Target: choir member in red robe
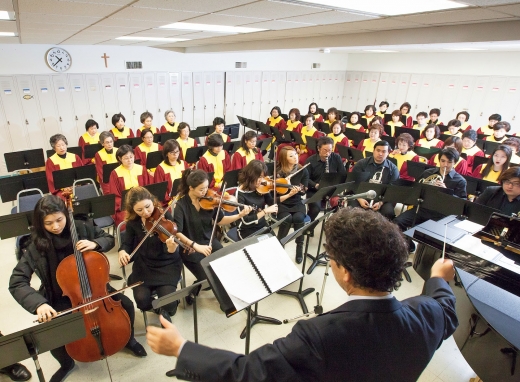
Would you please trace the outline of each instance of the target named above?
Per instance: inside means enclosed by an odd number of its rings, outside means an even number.
[[[335,121],[339,120],[338,115],[339,117],[339,113],[337,109],[338,108],[333,107],[331,108],[329,108],[327,112],[327,120],[325,120],[325,124],[326,122],[330,127]]]
[[[158,151],[162,150],[162,146],[159,144],[154,142],[153,139],[154,135],[150,129],[143,129],[141,133],[141,138],[143,142],[135,148],[135,158],[140,160],[140,164],[146,168],[147,158],[149,153]],[[148,169],[149,177],[150,175],[150,180],[153,180],[155,168],[151,168],[153,169]]]
[[[244,168],[247,164],[253,160],[257,160],[264,161],[262,154],[259,149],[256,148],[257,139],[257,135],[255,131],[249,130],[242,136],[240,148],[233,154],[232,159],[232,169],[236,170]]]
[[[110,193],[109,187],[109,183],[103,183],[103,166],[106,164],[111,164],[117,162],[116,154],[114,148],[114,138],[111,132],[104,131],[100,135],[100,144],[104,147],[96,153],[94,159],[99,184],[100,184],[103,194],[104,195]]]
[[[121,210],[122,202],[121,198],[123,191],[136,186],[144,186],[149,184],[149,178],[145,167],[134,163],[135,158],[133,148],[129,145],[122,145],[116,152],[116,158],[121,165],[112,171],[109,182],[109,193],[115,194],[115,204],[116,214],[113,216],[116,226],[125,219],[125,211]]]
[[[401,133],[396,139],[396,144],[397,148],[389,154],[389,157],[396,159],[398,168],[400,174],[398,178],[413,181],[416,179],[412,177],[408,174],[407,167],[407,161],[419,162],[419,156],[413,151],[414,143],[413,137],[407,133]]]
[[[376,115],[381,116],[379,117],[384,118],[390,105],[389,104],[387,101],[381,101],[379,105],[379,111],[376,112]]]
[[[456,136],[462,139],[462,131],[460,130],[461,124],[459,120],[455,119],[449,121],[447,125],[448,129],[448,130],[444,132],[445,135]]]
[[[134,138],[134,133],[130,128],[125,126],[126,120],[123,114],[119,113],[112,116],[112,123],[114,127],[111,130],[115,140],[119,139],[130,138]]]
[[[489,125],[480,127],[477,131],[477,134],[481,134],[486,135],[488,136],[493,135],[493,127],[496,123],[501,121],[501,115],[499,114],[492,114],[488,119],[488,124]]]
[[[477,166],[473,171],[471,175],[473,177],[496,183],[500,182],[499,181],[500,175],[510,167],[510,162],[512,154],[512,151],[510,147],[503,145],[499,145],[493,152],[489,158],[487,163]]]
[[[461,129],[462,131],[466,131],[472,128],[470,124],[468,123],[469,119],[470,116],[468,112],[464,111],[460,111],[462,112],[457,113],[456,118],[457,119],[461,122]]]
[[[520,163],[520,158],[517,154],[520,149],[520,139],[515,137],[509,137],[508,139],[502,142],[502,144],[507,146],[511,148],[512,152],[512,156],[510,162],[512,164],[519,165]]]
[[[432,108],[429,113],[429,118],[428,124],[443,125],[443,124],[439,119],[439,115],[440,117],[441,113],[440,109],[436,108]]]
[[[208,141],[209,136],[214,135],[212,134],[217,134],[221,136],[224,143],[229,142],[231,142],[231,137],[228,135],[224,133],[225,124],[225,120],[224,119],[220,117],[215,117],[212,124],[215,131],[206,137],[205,144],[206,146]]]
[[[338,153],[337,145],[341,145],[346,147],[350,147],[348,137],[344,134],[345,130],[340,121],[334,121],[331,127],[332,132],[327,135],[334,141],[333,148],[333,152]]]
[[[444,142],[443,148],[452,147],[456,149],[460,154],[463,148],[462,140],[460,137],[452,135]],[[460,156],[459,155],[459,160],[455,163],[454,167],[455,171],[461,175],[469,175],[468,168],[467,160]],[[440,160],[439,155],[434,155],[429,159],[428,164],[440,167]]]
[[[314,117],[315,121],[319,122],[323,122],[323,116],[319,113],[318,108],[319,110],[317,103],[313,102],[309,105],[308,114],[312,114]]]
[[[380,136],[381,137],[384,131],[384,127],[379,124],[374,124],[368,128],[369,138],[364,139],[358,144],[357,149],[363,152],[364,157],[367,157],[366,152],[374,152],[374,146],[377,142],[381,140]]]
[[[391,128],[391,137],[395,137],[396,132],[395,131],[395,127],[402,127],[405,125],[401,122],[401,118],[402,114],[400,110],[394,110],[391,114],[391,116],[392,120],[387,123]]]
[[[98,132],[99,126],[97,122],[92,119],[88,119],[85,125],[86,132],[79,138],[78,145],[82,150],[82,160],[84,165],[92,164],[92,158],[85,158],[85,145],[95,144],[99,144],[99,139],[100,133]]]
[[[140,116],[140,120],[143,125],[136,131],[136,136],[139,137],[141,136],[143,130],[145,129],[149,129],[151,130],[153,134],[157,134],[160,132],[158,128],[153,126],[152,127],[153,116],[150,112],[146,111],[147,112],[143,112]]]
[[[439,139],[440,135],[440,130],[438,126],[432,124],[426,126],[421,135],[425,137],[416,141],[416,146],[428,148],[443,148],[444,142]]]
[[[507,138],[506,134],[511,130],[511,125],[508,123],[510,122],[502,121],[501,122],[497,122],[493,127],[493,134],[484,138],[484,140],[493,142],[497,142],[501,143],[505,141]]]
[[[210,172],[214,172],[214,177],[209,187],[217,189],[221,187],[223,178],[225,173],[232,170],[232,167],[230,157],[227,151],[223,149],[223,141],[220,135],[211,135],[208,140],[208,149],[204,155],[200,159],[196,167],[209,173]]]
[[[67,151],[68,142],[65,136],[61,134],[52,135],[49,141],[51,146],[55,153],[47,159],[45,169],[46,167],[46,176],[50,193],[63,198],[62,194],[64,190],[55,189],[54,185],[53,174],[54,171],[62,170],[82,166],[82,160],[77,154],[69,153]]]
[[[477,132],[471,129],[466,131],[462,135],[462,144],[463,146],[462,153],[466,155],[467,164],[468,168],[468,172],[472,172],[473,168],[474,158],[478,156],[483,157],[485,156],[484,152],[476,145],[477,139]]]
[[[193,138],[189,137],[190,132],[190,128],[189,124],[185,122],[180,122],[178,129],[179,134],[179,138],[176,139],[179,144],[181,149],[180,155],[180,159],[185,159],[186,155],[187,149],[195,147],[199,147],[197,141]]]
[[[312,137],[317,139],[326,135],[322,132],[318,131],[314,125],[315,118],[313,114],[308,114],[305,118],[305,124],[301,130],[302,139],[305,145],[300,145],[299,150],[298,150],[300,154],[299,159],[299,163],[304,166],[306,159],[317,152],[308,148],[307,145],[307,137]]]
[[[180,151],[180,147],[177,141],[173,139],[170,139],[165,142],[162,150],[164,161],[158,165],[154,174],[154,182],[157,183],[167,181],[168,183],[166,194],[164,201],[166,205],[171,199],[170,195],[172,191],[172,187],[174,180],[182,178],[182,172],[189,167],[188,163],[183,160],[179,159]]]
[[[176,120],[176,116],[173,110],[172,111],[171,109],[166,111],[164,115],[165,117],[165,121],[164,125],[162,125],[160,129],[160,133],[173,132],[177,132],[179,124],[179,123],[174,120]]]
[[[295,108],[292,108],[289,112],[289,118],[287,122],[286,123],[287,125],[286,130],[290,131],[294,131],[300,134],[301,134],[301,130],[303,126],[300,120],[301,115],[299,109]],[[283,147],[287,146],[291,146],[295,148],[298,146],[296,143],[280,143],[277,148],[277,153],[278,155],[280,151]]]
[[[410,103],[406,102],[404,102],[399,108],[403,116],[405,116],[406,119],[404,125],[411,128],[413,125],[413,118],[410,113],[411,111],[411,107]]]
[[[365,114],[361,117],[367,121],[367,128],[368,126],[374,117],[376,112],[376,109],[374,105],[367,105],[364,110],[364,112]]]

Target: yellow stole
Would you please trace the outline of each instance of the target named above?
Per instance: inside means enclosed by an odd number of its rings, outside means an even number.
[[[366,119],[369,124],[373,119],[375,116],[376,115],[374,115],[370,117],[365,116],[367,115],[363,115],[362,118]]]
[[[429,141],[425,138],[423,138],[419,140],[420,143],[420,147],[429,148],[435,148],[438,143],[439,143],[439,139],[435,138],[434,138],[430,141]]]
[[[144,142],[138,146],[141,151],[146,154],[146,156],[151,152],[159,151],[159,144],[154,142],[150,147],[146,146]]]
[[[406,161],[411,160],[417,155],[413,150],[410,150],[405,154],[400,153],[395,155],[390,154],[389,156],[395,159],[396,159],[398,169],[401,170],[401,168]]]
[[[279,122],[283,119],[282,118],[281,116],[276,117],[278,118],[273,118],[271,115],[268,119],[268,125],[273,126],[273,127]]]
[[[329,121],[328,119],[323,122],[327,123],[330,127],[335,121],[336,120],[330,121]]]
[[[362,125],[358,123],[359,124],[354,125],[350,123],[347,123],[346,126],[346,128],[356,129],[357,130],[362,127]]]
[[[129,128],[125,126],[123,129],[123,131],[121,132],[115,127],[111,129],[111,131],[115,138],[120,139],[129,137],[130,133],[130,129]]]
[[[86,144],[98,144],[99,142],[99,137],[100,133],[96,133],[93,137],[87,132],[82,135],[82,137],[83,139]]]
[[[302,131],[301,129],[302,139],[305,144],[306,144],[306,138],[309,136],[313,136],[317,129],[313,126],[312,125],[310,129],[307,129],[307,126],[303,126]],[[300,149],[303,153],[307,152],[307,148],[306,145],[301,145],[300,144]]]
[[[224,143],[226,143],[228,139],[228,135],[224,133],[220,133],[220,137],[221,136]],[[208,137],[215,134],[219,134],[215,132],[214,132],[209,135],[208,136]]]
[[[375,142],[371,143],[373,142],[369,139],[371,138],[368,138],[364,140],[363,139],[364,153],[365,158],[366,156],[365,152],[367,151],[372,152],[374,151],[374,145],[381,139],[379,139]]]
[[[67,151],[65,159],[62,158],[56,153],[50,157],[51,160],[53,164],[59,166],[60,170],[72,168],[73,164],[76,160],[76,155],[73,153],[68,153]]]
[[[480,129],[482,133],[482,134],[489,135],[493,135],[493,131],[495,131],[487,125],[485,126],[480,127]]]
[[[143,167],[135,163],[132,168],[133,169],[128,170],[122,165],[118,166],[114,171],[116,172],[117,176],[123,178],[125,187],[125,190],[135,187],[139,186],[138,180],[138,176],[142,175],[143,171]]]
[[[328,137],[332,138],[334,142],[333,147],[333,151],[335,150],[336,144],[342,141],[342,140],[347,137],[342,133],[341,133],[337,136],[334,135],[334,133],[331,133],[327,135]]]
[[[249,152],[250,153],[246,154],[246,151],[241,147],[235,152],[246,158],[246,164],[249,164],[250,161],[256,159],[256,154],[252,151],[254,150],[249,150]]]
[[[118,162],[117,161],[116,154],[116,150],[114,149],[112,150],[112,154],[107,153],[107,152],[104,148],[100,150],[99,149],[98,154],[99,156],[103,162],[106,162],[106,164],[110,164]]]
[[[378,116],[382,118],[383,118],[384,121],[384,117],[386,113],[386,112],[384,113],[380,111],[377,111],[376,114]]]
[[[465,149],[464,147],[461,152],[467,154],[467,156],[473,156],[479,152],[479,151],[483,151],[475,144],[474,146],[469,149]]]
[[[498,179],[501,173],[501,171],[495,171],[492,169],[491,169],[486,177],[483,177],[483,180],[489,181],[491,182],[498,183]],[[488,164],[483,164],[481,170],[481,175],[482,173],[487,165]]]
[[[151,126],[150,129],[154,135],[159,133],[159,129],[155,128],[157,127]],[[145,129],[146,128],[144,125],[142,126],[137,130],[141,131]]]
[[[180,160],[181,164],[177,163],[174,166],[164,163],[164,161],[157,166],[162,168],[165,174],[170,174],[170,177],[173,184],[174,179],[178,179],[182,177],[182,172],[184,171],[185,167],[185,162],[182,160]]]
[[[164,124],[164,126],[168,132],[177,132],[179,124],[178,122],[174,122],[174,125],[169,124],[167,121]]]
[[[188,148],[190,148],[194,147],[194,139],[189,137],[187,141],[185,141],[179,137],[177,140],[181,149],[183,153],[183,157],[186,158],[186,153]]]
[[[486,140],[489,141],[496,142],[500,143],[506,140],[507,140],[507,136],[505,136],[501,139],[499,140],[495,140],[497,139],[493,136],[495,135],[492,135],[488,136]]]
[[[287,122],[287,130],[292,131],[297,128],[297,127],[301,122],[297,120],[298,121],[291,122],[293,121],[289,120]]]
[[[207,160],[208,164],[213,165],[214,171],[214,179],[217,184],[221,183],[223,178],[224,174],[223,162],[225,158],[225,150],[221,150],[218,155],[214,155],[209,152],[209,150],[202,156]]]
[[[434,158],[434,162],[437,167],[440,167],[440,162],[437,154],[436,156],[435,154]],[[456,164],[455,164],[453,168],[455,169],[461,162],[461,161],[465,159],[461,157],[459,157],[459,159]]]

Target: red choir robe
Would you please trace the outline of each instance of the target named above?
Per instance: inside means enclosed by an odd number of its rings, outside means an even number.
[[[136,186],[144,186],[149,184],[149,177],[145,167],[140,165],[134,164],[131,170],[128,170],[121,165],[112,171],[109,182],[109,193],[115,194],[115,215],[112,216],[115,222],[116,226],[124,220],[126,212],[121,210],[122,201],[121,199],[123,191]]]
[[[405,116],[406,120],[407,121],[403,124],[407,127],[411,128],[413,125],[413,117],[409,114],[402,114]]]
[[[328,120],[323,121],[326,123],[330,126],[337,120],[335,120],[331,121],[327,119]]]
[[[162,146],[160,144],[153,142],[150,147],[146,146],[143,142],[134,149],[135,159],[139,159],[141,165],[146,167],[146,163],[147,155],[152,152],[160,151],[162,150]]]
[[[72,153],[67,152],[64,159],[56,154],[56,153],[47,159],[45,168],[46,170],[46,176],[48,184],[49,192],[62,198],[62,191],[59,189],[55,189],[54,185],[53,174],[51,174],[55,171],[73,168],[82,166],[82,162],[81,158],[77,155]]]
[[[134,137],[134,135],[133,131],[129,128],[125,126],[122,131],[120,131],[115,127],[110,130],[111,131],[113,135],[115,140],[119,139],[132,138]]]
[[[221,133],[220,136],[221,136],[224,143],[231,142],[231,137],[228,135],[224,133]],[[217,134],[218,133],[214,132],[212,133],[206,137],[205,141],[205,145],[209,144],[208,143],[208,139],[210,135]]]
[[[180,148],[179,159],[184,159],[188,148],[198,147],[198,144],[196,140],[192,138],[188,138],[187,141],[182,140],[180,137],[176,139],[179,144]]]
[[[172,189],[173,183],[176,179],[180,179],[182,177],[182,173],[185,169],[189,168],[189,164],[183,160],[180,160],[180,163],[176,163],[174,166],[167,164],[163,161],[157,167],[154,174],[154,183],[158,183],[166,181],[168,182],[167,189],[164,201],[166,205],[171,200],[170,196]]]
[[[177,132],[178,130],[179,123],[175,121],[173,125],[169,124],[167,121],[161,126],[160,131],[160,133],[173,132]]]
[[[116,152],[116,148],[113,148],[111,155],[103,148],[97,152],[94,157],[96,169],[99,184],[100,184],[103,194],[104,195],[110,194],[109,183],[103,183],[103,165],[108,164],[117,163]]]
[[[391,136],[394,137],[395,137],[395,127],[402,127],[404,126],[402,122],[398,121],[400,122],[394,123],[393,121],[389,121],[387,124],[391,127]]]
[[[481,164],[475,168],[471,174],[471,176],[476,178],[485,180],[491,182],[498,183],[498,179],[501,173],[501,171],[494,171],[492,168],[489,173],[486,177],[483,177],[482,173],[485,168],[487,164]]]
[[[358,150],[363,151],[364,157],[366,157],[366,155],[365,151],[373,152],[375,143],[376,143],[382,139],[379,139],[375,142],[373,142],[369,139],[371,138],[366,138],[359,143],[357,147]]]
[[[428,124],[432,124],[440,126],[443,125],[443,121],[442,123],[438,118],[436,121],[437,122],[433,122],[430,120],[429,119]]]
[[[373,119],[374,119],[375,115],[375,114],[370,117],[365,116],[367,115],[363,115],[361,118],[365,119],[367,121],[367,125],[368,127]]]
[[[467,162],[468,170],[469,172],[473,170],[474,157],[476,156],[483,157],[485,156],[484,152],[475,144],[472,148],[468,149],[462,148],[462,153],[467,155]]]
[[[317,139],[321,137],[325,136],[325,134],[319,131],[313,126],[309,129],[305,126],[301,128],[302,139],[306,144],[306,140],[309,136]],[[299,158],[299,164],[304,165],[307,158],[315,154],[315,151],[308,149],[306,145],[300,145],[299,146],[300,151]]]
[[[439,139],[435,138],[429,141],[425,138],[420,138],[422,139],[417,140],[415,144],[417,146],[427,148],[442,148],[444,144],[444,142]]]
[[[261,152],[257,149],[258,151],[249,150],[248,154],[241,146],[233,155],[231,161],[233,171],[244,168],[250,161],[255,159],[263,162],[264,160]]]
[[[232,167],[230,157],[226,150],[221,150],[220,153],[215,156],[208,149],[200,159],[196,167],[203,170],[207,172],[214,172],[214,176],[212,181],[209,187],[213,188],[216,187],[220,187],[225,173],[232,170]]]
[[[95,144],[99,144],[99,137],[100,133],[96,133],[93,137],[87,132],[86,132],[79,138],[78,145],[82,150],[82,160],[84,165],[92,164],[93,160],[93,158],[85,158],[85,152],[84,154],[85,146],[86,145]]]
[[[153,126],[151,126],[150,129],[154,135],[160,133],[160,130],[157,128]],[[146,128],[145,126],[141,126],[136,132],[136,136],[139,137],[141,136],[141,132]]]
[[[461,175],[465,176],[466,175],[471,174],[470,170],[468,169],[468,165],[467,160],[461,157],[460,156],[458,161],[455,165],[455,171]],[[440,167],[440,162],[438,156],[439,155],[434,155],[428,160],[428,164],[433,166]]]
[[[318,114],[314,114],[315,120],[317,122],[324,122],[323,116],[321,114],[317,113]]]
[[[334,142],[333,147],[333,152],[338,153],[337,146],[338,145],[342,145],[348,147],[350,146],[348,138],[343,132],[336,136],[334,133],[331,133],[326,136],[331,137]]]
[[[465,122],[461,124],[460,129],[462,131],[466,131],[471,129],[473,127],[467,122]]]
[[[493,128],[488,125],[480,127],[477,131],[477,134],[481,134],[488,135],[488,136],[493,135]]]
[[[495,135],[491,135],[483,138],[483,140],[494,142],[502,143],[504,141],[508,139],[508,138],[505,134],[501,139],[497,140],[494,136]]]
[[[407,169],[407,161],[419,162],[420,161],[419,157],[413,150],[409,150],[406,154],[399,153],[395,155],[392,154],[388,155],[392,158],[396,159],[398,168],[400,173],[400,179],[415,181],[415,179],[408,174]]]
[[[448,129],[447,131],[443,132],[444,135],[453,136],[454,136],[458,137],[462,139],[462,133],[461,131],[457,131],[455,134],[451,134]]]
[[[301,135],[301,130],[303,126],[301,122],[297,120],[297,121],[292,122],[291,120],[288,120],[286,124],[287,124],[286,130],[290,131],[294,131],[300,133]],[[296,148],[297,144],[295,143],[282,143],[278,145],[277,150],[277,154],[278,156],[280,151],[283,147],[287,146],[291,146],[295,148]]]

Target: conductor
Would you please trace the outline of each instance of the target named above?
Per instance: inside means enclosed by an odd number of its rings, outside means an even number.
[[[309,320],[299,321],[288,336],[261,347],[246,356],[193,343],[185,340],[174,325],[161,318],[164,329],[148,326],[147,340],[153,352],[177,357],[176,374],[179,379],[211,381],[416,381],[429,362],[437,348],[454,332],[458,324],[455,309],[455,298],[447,282],[453,279],[455,272],[451,260],[438,260],[432,267],[430,280],[426,281],[423,295],[399,301],[391,293],[400,287],[401,275],[408,257],[407,245],[397,226],[379,214],[356,208],[341,210],[331,217],[325,227],[326,249],[336,281],[347,294],[346,303],[331,311]]]

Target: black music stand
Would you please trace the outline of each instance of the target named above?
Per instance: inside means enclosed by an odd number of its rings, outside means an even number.
[[[421,131],[416,129],[409,128],[402,126],[395,126],[395,137],[399,137],[402,133],[407,133],[413,136],[414,141],[416,141],[420,139]]]
[[[210,134],[209,131],[212,126],[199,126],[194,130],[190,131],[189,137],[192,138],[196,138],[205,137]]]
[[[236,116],[239,121],[241,125],[245,127],[247,124],[247,119],[241,116],[237,116],[239,115]]]
[[[33,210],[24,212],[0,216],[0,240],[30,234],[30,227],[32,226]]]
[[[181,135],[177,132],[167,132],[159,134],[160,138],[160,141],[161,145],[164,145],[166,141],[172,139],[176,140]]]
[[[354,146],[358,146],[360,142],[367,138],[368,135],[364,132],[360,132],[353,129],[349,129],[348,132],[348,134],[346,134],[350,140],[352,140],[354,144]]]
[[[364,159],[364,155],[363,151],[357,149],[353,147],[349,147],[348,149],[350,154],[351,160],[355,163],[356,163],[361,160]]]
[[[438,154],[441,150],[440,148],[426,148],[418,146],[415,146],[413,150],[417,155],[424,157],[428,159],[429,159]]]
[[[337,144],[336,147],[338,151],[338,153],[341,157],[341,158],[345,160],[350,161],[351,157],[350,152],[350,148],[349,147]]]
[[[0,178],[0,196],[3,203],[13,201],[17,199],[17,194],[24,189],[35,188],[39,188],[44,193],[48,193],[49,191],[45,172],[36,172],[22,175],[10,176]]]
[[[464,215],[465,207],[467,200],[454,196],[439,190],[438,189],[435,197],[432,196],[424,200],[420,207],[433,210],[439,213],[447,216],[451,215],[455,215],[460,216]],[[445,190],[444,187],[440,189]]]
[[[110,176],[113,170],[115,170],[118,166],[122,165],[118,162],[114,163],[108,164],[103,165],[103,183],[109,183],[110,179]]]
[[[122,138],[115,140],[114,145],[114,147],[118,148],[124,145],[128,145],[132,147],[134,147],[140,144],[142,141],[141,139],[136,137],[137,138]],[[134,144],[134,139],[135,141],[136,144]]]
[[[389,144],[391,148],[395,148],[395,138],[388,135],[384,135],[380,137],[382,138],[381,139],[389,143]],[[390,159],[389,157],[388,159]]]
[[[496,148],[503,143],[486,140],[484,142],[484,150],[482,150],[486,153],[484,154],[491,155]]]
[[[306,138],[307,146],[308,149],[312,151],[317,152],[318,151],[317,146],[318,139],[310,136]]]
[[[44,382],[45,378],[38,359],[38,355],[51,350],[81,339],[86,336],[86,330],[82,312],[77,312],[53,319],[49,322],[40,324],[21,331],[0,337],[0,368],[6,367],[13,364],[31,357],[34,361],[38,375],[39,381]]]
[[[84,146],[84,157],[87,158],[94,158],[96,153],[102,149],[104,147],[100,144],[90,144]]]
[[[115,194],[109,194],[105,195],[84,199],[74,201],[74,215],[80,214],[84,214],[94,219],[109,216],[115,214]]]
[[[313,125],[317,128],[316,129],[326,134],[327,135],[331,133],[331,130],[329,125],[325,122],[317,122],[315,121]]]
[[[184,160],[188,163],[195,163],[199,161],[200,157],[204,155],[204,153],[208,150],[208,146],[197,146],[199,147],[194,147],[186,149],[186,157]]]
[[[172,184],[172,189],[170,193],[170,195],[171,197],[177,195],[179,186],[180,186],[180,178],[176,179],[175,179]],[[209,172],[208,175],[208,180],[209,184],[212,182],[214,174],[214,172]]]
[[[294,131],[284,130],[283,132],[284,142],[289,142],[298,144],[305,145],[305,144],[300,133]]]
[[[478,195],[477,191],[478,187],[478,183],[479,179],[472,177],[468,175],[463,175],[463,176],[466,181],[466,191],[468,195],[474,195],[474,196]]]
[[[321,217],[299,229],[288,236],[282,239],[280,242],[284,248],[286,244],[290,242],[303,235],[306,235],[305,249],[304,253],[306,254],[303,259],[301,272],[305,277],[305,270],[308,250],[310,238],[310,233],[313,232],[319,223],[325,220],[331,212],[327,213],[329,214],[325,214]],[[296,298],[300,304],[301,307],[304,314],[308,313],[308,309],[304,297],[310,293],[314,292],[315,288],[308,288],[303,291],[303,281],[304,277],[301,277],[299,284],[298,291],[294,292],[295,291],[281,290],[276,293],[283,295],[291,296]]]
[[[240,142],[236,141],[232,142],[225,142],[223,146],[223,149],[227,151],[230,156],[237,151],[240,147]]]
[[[222,184],[226,184],[226,188],[230,188],[237,187],[238,185],[238,177],[241,170],[242,169],[237,169],[239,170],[234,170],[226,172],[224,175]]]
[[[165,182],[156,183],[144,186],[150,193],[156,197],[158,201],[163,202],[165,197],[168,183],[167,181],[163,181]],[[127,192],[128,193],[129,189],[123,191],[121,197],[121,211],[123,211],[125,207],[126,197]]]
[[[54,186],[56,190],[64,188],[71,187],[76,179],[76,175],[75,168],[70,168],[68,169],[53,171],[52,174],[54,182]]]
[[[85,179],[91,179],[97,184],[98,184],[97,179],[97,174],[96,169],[94,165],[86,165],[88,166],[83,166],[75,167],[75,176],[76,180]]]
[[[333,173],[326,173],[322,174],[322,175],[318,183],[319,183],[319,188],[322,188],[332,186],[336,186],[345,182],[347,177],[347,176],[346,172],[345,174],[335,172]]]
[[[421,196],[417,203],[417,207],[413,222],[411,227],[414,227],[418,212],[421,207],[428,209],[434,209],[438,206],[435,202],[435,198],[437,197],[438,193],[444,193],[449,195],[453,195],[454,190],[450,189],[436,186],[422,183],[420,183],[421,191]]]
[[[22,169],[28,169],[40,167],[45,167],[45,162],[43,149],[35,149],[15,152],[5,153],[4,156],[8,173],[11,172]]]
[[[429,165],[425,163],[410,161],[411,160],[407,161],[407,171],[410,177],[417,179],[421,177],[425,170],[429,169],[430,168],[436,168],[436,166]]]
[[[403,204],[403,210],[405,205],[415,205],[417,204],[421,194],[421,188],[419,183],[413,183],[413,186],[405,186],[395,185],[391,184],[386,186],[386,190],[383,199],[384,202],[399,203]]]
[[[267,138],[265,139],[264,139],[257,141],[256,148],[260,150],[260,152],[266,151],[268,147],[271,143],[271,139]]]
[[[146,168],[149,169],[153,169],[157,167],[164,159],[163,157],[162,150],[161,151],[149,152],[146,158]]]
[[[488,162],[489,158],[481,156],[474,156],[473,169],[473,170],[477,168],[480,165],[486,164]]]
[[[243,119],[245,123],[243,126],[256,131],[257,133],[261,130],[260,129],[257,125],[257,122],[257,121],[256,121],[252,119]],[[261,123],[262,122],[258,122],[259,123]]]

